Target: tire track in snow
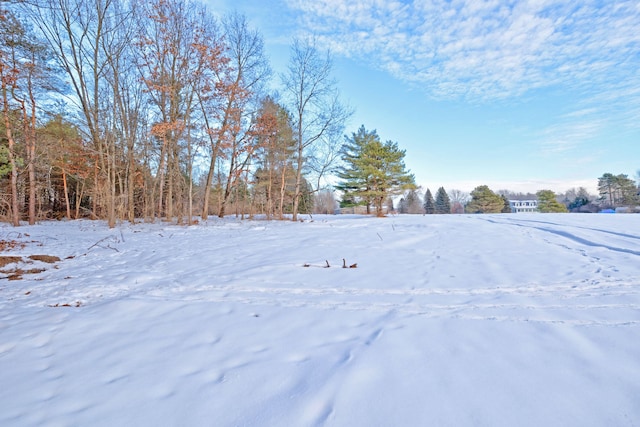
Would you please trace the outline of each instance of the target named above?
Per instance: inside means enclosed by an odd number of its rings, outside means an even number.
[[[591,247],[602,248],[615,252],[617,252],[640,256],[640,251],[626,248],[623,248],[587,239],[567,231],[554,229],[550,227],[530,225],[524,223],[529,222],[533,222],[559,226],[567,229],[569,226],[550,223],[540,221],[522,220],[519,221],[513,218],[509,218],[510,221],[501,221],[494,219],[486,218],[480,218],[483,220],[492,223],[503,225],[511,225],[525,228],[538,230],[547,233],[559,236],[580,244]],[[640,237],[628,234],[608,232],[601,230],[584,227],[574,227],[577,228],[581,228],[591,232],[595,231],[607,234],[613,234],[621,237],[633,239],[639,239]],[[633,245],[638,245],[634,241]]]
[[[576,253],[589,260],[592,269],[592,274],[604,277],[619,272],[619,266],[610,260],[611,255],[615,258],[617,254],[626,254],[632,256],[640,256],[640,251],[637,250],[637,241],[640,237],[632,234],[603,230],[589,227],[567,224],[565,225],[547,221],[535,220],[530,220],[522,218],[506,217],[502,218],[491,217],[478,219],[497,225],[505,225],[515,227],[525,231],[528,236],[532,237],[534,233],[545,233],[541,238],[545,243],[559,247],[571,253]],[[584,229],[588,234],[588,239],[578,234]],[[595,251],[601,249],[611,252],[609,257],[602,251]],[[561,237],[559,240],[553,236]]]
[[[591,232],[595,231],[601,233],[620,237],[640,240],[640,236],[626,233],[622,233],[609,230],[588,227],[569,224],[563,224],[551,222],[549,221],[531,220],[515,218],[505,218],[506,220],[514,223],[518,222],[525,223],[536,223],[566,228],[568,227],[585,230]]]

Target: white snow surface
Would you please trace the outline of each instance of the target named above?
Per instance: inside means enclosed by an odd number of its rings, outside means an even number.
[[[26,243],[0,255],[56,255],[61,262],[24,264],[18,268],[47,268],[39,274],[25,274],[22,280],[0,280],[0,426],[640,426],[640,215],[552,214],[371,217],[357,216],[315,216],[296,223],[259,220],[214,219],[189,227],[163,223],[122,224],[111,230],[101,221],[44,222],[34,226],[0,226],[0,238]]]

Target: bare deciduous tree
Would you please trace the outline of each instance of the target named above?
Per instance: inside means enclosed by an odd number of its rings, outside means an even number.
[[[457,189],[453,189],[448,192],[451,204],[451,209],[452,213],[464,213],[464,208],[470,200],[470,194],[466,192]]]
[[[227,157],[229,162],[226,180],[224,185],[223,196],[218,216],[224,217],[227,203],[233,189],[237,186],[257,148],[252,142],[259,141],[250,134],[251,118],[259,108],[258,97],[262,86],[266,81],[271,71],[264,53],[262,38],[258,32],[250,29],[244,16],[237,14],[231,14],[224,18],[225,39],[228,46],[229,64],[224,81],[225,107],[222,118],[227,128],[221,130],[228,147]]]
[[[311,148],[324,138],[330,139],[330,136],[342,132],[346,119],[352,114],[339,100],[339,95],[336,82],[331,76],[332,64],[329,52],[322,54],[317,48],[315,39],[295,39],[293,44],[287,73],[281,76],[288,103],[292,109],[296,147],[296,171],[295,191],[293,205],[293,220],[296,221],[303,187],[303,169],[311,154]]]
[[[82,122],[80,128],[87,136],[98,158],[98,163],[94,177],[93,214],[97,216],[98,204],[105,205],[109,227],[115,226],[116,216],[115,205],[116,169],[116,136],[113,127],[114,120],[111,108],[104,108],[112,103],[107,90],[106,76],[112,69],[109,65],[119,53],[120,44],[111,43],[121,18],[118,14],[121,9],[116,6],[118,0],[35,0],[35,7],[29,8],[31,18],[38,27],[50,46],[54,57],[67,76],[73,90],[73,96],[67,98],[81,110]]]
[[[18,202],[18,169],[16,141],[15,134],[19,125],[13,114],[15,107],[12,103],[17,89],[21,69],[20,58],[17,52],[24,32],[22,26],[15,16],[4,9],[0,9],[0,89],[2,97],[2,106],[4,133],[7,140],[6,155],[8,159],[8,165],[10,177],[10,188],[11,198],[10,203],[11,223],[15,226],[20,226],[20,212]]]
[[[321,190],[315,194],[314,199],[314,213],[321,214],[334,214],[338,205],[337,201],[335,199],[333,191],[329,190]]]

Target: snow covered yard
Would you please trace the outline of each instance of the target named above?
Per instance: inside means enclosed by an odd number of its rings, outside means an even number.
[[[435,425],[476,426],[640,426],[640,215],[520,214],[516,215],[363,217],[359,216],[317,216],[302,223],[254,221],[212,220],[190,228],[164,224],[123,224],[110,231],[103,222],[51,222],[17,228],[0,225],[0,240],[13,243],[0,254],[23,260],[2,266],[2,278],[22,269],[21,280],[0,280],[0,425],[5,426],[418,426]],[[60,258],[51,264],[28,259],[35,254]]]

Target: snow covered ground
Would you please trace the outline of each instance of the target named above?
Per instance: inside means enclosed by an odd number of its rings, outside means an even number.
[[[124,224],[109,230],[102,221],[51,222],[17,228],[0,225],[0,239],[6,243],[1,256],[16,256],[23,261],[3,266],[1,278],[33,269],[45,271],[21,275],[22,280],[0,280],[0,425],[5,426],[622,426],[640,426],[640,215],[519,214],[515,215],[396,216],[382,219],[357,216],[318,216],[300,223],[211,219],[192,228],[166,224]],[[28,259],[31,254],[60,257],[54,264]],[[344,260],[357,268],[341,268]]]

